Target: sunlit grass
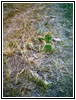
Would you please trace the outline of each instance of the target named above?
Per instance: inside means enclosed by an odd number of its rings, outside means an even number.
[[[11,56],[14,54],[14,48],[13,50],[8,47],[4,52],[4,55]]]

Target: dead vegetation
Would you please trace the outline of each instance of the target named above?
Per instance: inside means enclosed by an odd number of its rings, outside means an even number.
[[[68,73],[67,68],[64,68],[65,71],[62,71],[62,67],[64,67],[59,63],[59,59],[60,53],[63,57],[64,60],[64,55],[60,50],[60,48],[57,47],[61,45],[61,49],[62,50],[63,49],[62,45],[64,45],[65,46],[63,41],[61,41],[57,38],[52,39],[54,37],[50,27],[49,24],[49,20],[48,22],[44,15],[46,15],[44,11],[45,9],[44,5],[48,6],[46,5],[48,4],[11,4],[4,4],[4,8],[3,23],[4,24],[3,29],[3,59],[4,77],[4,94],[2,95],[6,96],[10,97],[10,96],[14,97],[18,96],[23,97],[29,96],[33,96],[36,93],[37,96],[45,96],[46,92],[47,93],[48,88],[49,89],[52,91],[53,86],[61,80],[63,76],[63,81],[66,81],[66,79],[64,79],[64,73]],[[62,88],[60,93],[64,93],[64,88]],[[49,32],[46,32],[45,28],[48,28]],[[60,86],[59,85],[60,83],[58,85],[56,88],[57,90]],[[44,29],[45,31],[42,30],[42,26],[44,26]],[[55,53],[54,51],[53,47],[54,49],[55,47]],[[52,92],[49,93],[55,94]],[[62,56],[60,59],[62,60]],[[39,23],[42,22],[43,24]],[[51,53],[46,53],[49,52]],[[13,8],[13,12],[12,10]]]

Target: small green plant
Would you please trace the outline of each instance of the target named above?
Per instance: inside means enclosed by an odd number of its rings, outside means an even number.
[[[27,48],[29,47],[29,43],[28,41],[25,45],[26,49]]]
[[[29,43],[28,41],[25,46],[27,49],[33,49],[34,47],[32,42]]]
[[[52,45],[50,43],[46,43],[44,47],[44,51],[47,52],[52,52],[53,50]]]
[[[45,23],[44,21],[44,25],[48,25],[48,24],[47,20]]]
[[[46,43],[50,43],[52,39],[51,35],[49,33],[45,35],[45,39]]]
[[[53,49],[51,43],[52,38],[50,34],[49,33],[45,35],[45,40],[44,51],[47,52],[53,53],[54,50]]]
[[[39,36],[38,39],[42,42],[44,43],[43,51],[53,53],[54,50],[53,49],[51,44],[52,38],[51,34],[48,33],[44,36],[46,37]]]

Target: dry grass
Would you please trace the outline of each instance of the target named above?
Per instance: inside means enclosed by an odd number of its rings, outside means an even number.
[[[13,50],[9,48],[7,48],[4,52],[3,54],[9,56],[13,56],[14,54],[14,50]]]
[[[8,80],[9,82],[10,76],[10,66],[6,71],[6,80]]]

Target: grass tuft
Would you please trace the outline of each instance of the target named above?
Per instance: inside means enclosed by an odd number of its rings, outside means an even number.
[[[9,80],[10,78],[10,69],[9,67],[6,71],[6,80]]]
[[[9,48],[9,46],[4,53],[4,54],[8,56],[12,56],[14,54],[14,50]]]
[[[41,80],[36,77],[33,78],[35,83],[39,86],[45,89],[47,88],[47,84],[45,84],[43,80]]]
[[[6,65],[7,61],[6,62],[6,58],[3,58],[3,64]]]
[[[13,48],[17,48],[16,42],[14,41],[10,41],[9,44],[10,49],[12,47]]]

